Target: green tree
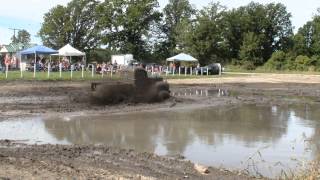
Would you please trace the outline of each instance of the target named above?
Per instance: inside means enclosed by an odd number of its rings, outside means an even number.
[[[194,56],[198,58],[201,65],[205,65],[211,62],[222,62],[225,57],[227,48],[226,47],[227,45],[223,36],[223,23],[222,19],[225,9],[225,8],[218,3],[213,3],[208,6],[200,11],[197,16],[194,24],[192,28],[188,31],[189,35],[185,37],[188,49]]]
[[[139,60],[143,60],[147,59],[150,54],[148,45],[149,35],[152,25],[160,20],[162,14],[156,9],[158,6],[158,2],[155,0],[132,0],[128,1],[124,0],[115,0],[113,1],[105,1],[99,6],[98,10],[98,14],[100,14],[99,21],[99,26],[101,26],[103,34],[103,38],[102,43],[106,45],[110,48],[118,51],[122,53],[131,53]]]
[[[100,31],[97,22],[96,11],[96,7],[99,3],[95,0],[72,0],[66,7],[59,5],[53,8],[47,13],[44,16],[44,21],[40,30],[39,34],[44,44],[53,48],[57,49],[68,43],[69,43],[75,47],[84,50],[88,50],[96,47],[99,45],[100,35]]]
[[[294,46],[293,51],[296,52],[296,55],[305,55],[311,57],[311,56],[320,54],[320,17],[319,15],[315,15],[311,21],[307,22],[304,26],[299,29],[297,34],[294,37]]]
[[[244,42],[245,35],[249,32],[255,33],[257,39],[261,44],[261,51],[262,63],[267,61],[271,56],[274,51],[280,50],[287,51],[292,46],[291,38],[293,34],[291,20],[291,14],[287,12],[286,8],[283,4],[277,3],[278,4],[272,3],[264,5],[257,3],[252,2],[246,6],[240,7],[227,12],[224,18],[224,21],[226,25],[224,31],[224,36],[229,45],[229,50],[231,53],[231,58],[239,59],[241,46]],[[255,61],[254,64],[258,64]]]
[[[12,43],[21,43],[25,44],[30,43],[31,39],[30,36],[31,36],[29,32],[23,29],[24,30],[19,30],[17,36],[13,35],[11,38]]]
[[[31,39],[30,36],[31,36],[29,32],[23,29],[23,30],[18,31],[17,40],[17,42],[21,43],[26,44],[30,43]]]
[[[248,66],[245,68],[250,69],[255,69],[253,68],[257,66],[263,64],[262,51],[262,43],[261,39],[263,39],[262,35],[257,35],[253,32],[249,32],[244,35],[244,38],[243,43],[240,49],[240,58],[242,61],[243,65]]]
[[[176,49],[183,48],[184,46],[184,39],[186,35],[188,28],[188,24],[192,23],[192,16],[194,16],[196,12],[196,11],[191,5],[188,0],[169,0],[169,2],[165,7],[163,11],[164,15],[164,23],[162,28],[163,32],[166,36],[166,41],[162,43],[164,44],[162,45],[167,46],[167,50],[168,56],[174,55],[178,51],[180,51]]]

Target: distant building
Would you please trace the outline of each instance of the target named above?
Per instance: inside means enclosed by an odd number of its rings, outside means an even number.
[[[14,69],[19,67],[20,57],[19,52],[23,50],[24,49],[30,48],[36,45],[37,44],[28,44],[16,43],[12,43],[8,45],[4,45],[0,47],[0,49],[1,59],[0,59],[2,64],[8,64],[9,66],[9,68],[13,68]]]
[[[131,54],[122,54],[118,55],[113,55],[111,56],[111,60],[112,64],[125,65],[129,65],[130,63],[130,62],[134,61],[133,55]]]

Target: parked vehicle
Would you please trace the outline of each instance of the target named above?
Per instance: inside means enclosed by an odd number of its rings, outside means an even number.
[[[197,74],[201,75],[201,68],[202,70],[203,75],[208,75],[206,74],[213,75],[218,75],[221,67],[221,71],[222,73],[222,68],[220,63],[214,63],[212,64],[207,65],[209,66],[201,67],[196,69],[197,73]],[[207,72],[208,70],[208,74]]]

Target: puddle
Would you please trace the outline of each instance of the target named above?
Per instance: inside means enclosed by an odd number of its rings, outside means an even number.
[[[180,154],[194,162],[216,167],[224,167],[230,169],[247,169],[254,175],[257,167],[259,173],[271,177],[278,176],[283,169],[288,172],[300,168],[299,163],[314,159],[320,152],[319,144],[320,132],[320,106],[314,105],[305,105],[301,106],[291,105],[285,106],[253,105],[219,107],[171,112],[141,112],[119,115],[112,115],[100,114],[93,116],[48,117],[44,118],[39,117],[27,119],[7,120],[0,122],[0,139],[23,140],[28,143],[77,144],[103,144],[127,148],[132,148],[142,152],[146,151],[156,153],[160,155],[175,155]]]
[[[221,89],[201,89],[189,88],[191,89],[186,89],[178,91],[175,91],[170,94],[173,96],[201,96],[206,97],[210,96],[219,97],[226,96],[230,96],[230,92],[229,90]]]

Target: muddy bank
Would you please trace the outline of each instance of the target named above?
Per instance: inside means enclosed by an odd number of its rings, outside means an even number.
[[[183,157],[162,157],[148,153],[138,153],[133,150],[126,150],[113,147],[99,146],[74,146],[52,145],[26,145],[13,142],[6,140],[0,141],[0,179],[31,179],[34,177],[41,179],[47,178],[64,179],[78,178],[91,179],[143,179],[240,179],[249,179],[249,177],[242,175],[233,173],[223,170],[214,169],[209,167],[205,175],[196,170],[195,165],[189,161],[184,160]]]

